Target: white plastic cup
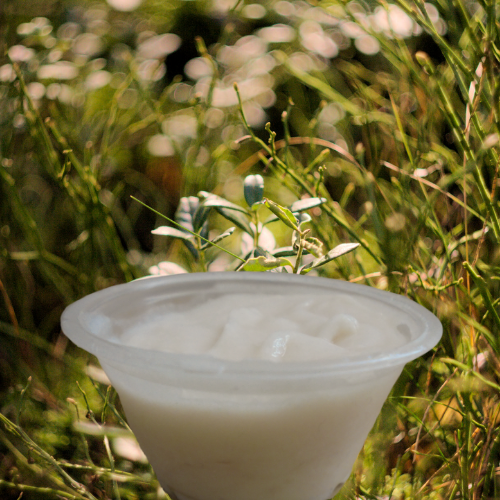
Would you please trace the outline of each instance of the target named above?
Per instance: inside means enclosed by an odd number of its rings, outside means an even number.
[[[423,307],[404,297],[365,286],[331,279],[275,273],[201,273],[151,278],[112,287],[92,294],[67,307],[62,316],[62,329],[71,340],[97,357],[118,393],[129,423],[165,491],[177,500],[327,500],[337,493],[349,476],[352,466],[390,391],[406,364],[434,347],[441,337],[442,327],[438,319]],[[371,353],[342,360],[276,363],[262,360],[226,361],[206,355],[167,353],[127,346],[120,343],[120,336],[132,325],[146,322],[148,316],[162,315],[162,310],[175,304],[189,315],[191,307],[207,297],[240,293],[259,293],[267,303],[275,296],[309,294],[322,300],[340,292],[369,303],[374,312],[384,309],[405,319],[397,327],[407,339],[406,345],[388,352],[382,345]],[[168,336],[168,321],[164,332]]]

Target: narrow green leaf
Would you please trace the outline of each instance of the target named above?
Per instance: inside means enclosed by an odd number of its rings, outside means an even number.
[[[250,272],[262,272],[271,270],[280,267],[288,265],[293,267],[290,261],[286,259],[282,258],[268,257],[260,256],[260,257],[248,259],[246,263],[242,266],[242,270]]]
[[[234,224],[242,230],[254,237],[254,232],[250,225],[249,221],[240,212],[249,215],[246,209],[230,202],[221,197],[205,191],[200,191],[197,195],[205,199],[202,203],[201,207],[206,207],[208,200],[219,200],[221,203],[210,202],[209,206],[214,208],[225,218]],[[231,205],[232,208],[228,207],[227,204]]]
[[[73,423],[73,428],[76,432],[88,435],[95,436],[105,436],[113,438],[116,437],[121,437],[123,436],[128,437],[133,435],[131,431],[125,428],[109,425],[101,425],[91,422],[83,421],[78,421]]]
[[[288,246],[286,247],[282,247],[278,248],[271,252],[274,257],[287,257],[296,256],[298,251],[294,250],[293,246]],[[309,253],[305,248],[303,251],[303,255],[305,255],[309,254]]]
[[[265,197],[264,203],[268,209],[272,211],[277,217],[289,227],[295,230],[298,230],[297,220],[293,214],[288,208],[280,206],[280,205],[266,198]]]
[[[483,299],[484,304],[497,328],[500,328],[500,317],[494,304],[492,295],[491,294],[484,279],[476,271],[469,262],[465,261],[463,265],[471,277],[478,289]],[[500,354],[500,343],[497,336],[491,335],[485,335],[486,338],[496,354]]]
[[[311,270],[319,267],[335,259],[352,251],[359,246],[359,243],[345,243],[337,246],[321,257],[316,259],[311,263],[301,268],[300,274],[305,274]]]
[[[241,212],[246,214],[248,213],[247,209],[231,202],[223,198],[216,195],[210,195],[203,203],[204,207],[222,208],[236,211]]]
[[[306,213],[292,212],[295,217],[299,226],[304,223],[310,222],[313,219]],[[264,226],[270,223],[280,220],[277,216],[273,214],[262,223]]]
[[[318,206],[327,200],[324,198],[311,198],[306,200],[300,200],[292,204],[289,208],[293,214],[297,221],[299,225],[308,222],[312,220],[311,216],[304,211]],[[265,225],[275,221],[280,220],[276,215],[272,215],[262,223]],[[322,200],[321,203],[317,202],[313,202],[312,200]],[[298,207],[297,209],[294,207]]]
[[[275,249],[271,254],[275,257],[288,257],[295,256],[297,252],[294,250],[292,246],[288,246],[286,247],[282,247]]]
[[[263,225],[264,226],[270,223],[275,222],[280,220],[280,218],[273,214],[269,217],[262,223]],[[294,216],[296,216],[297,221],[298,219],[300,214],[298,213],[294,214]]]
[[[491,387],[497,391],[500,391],[500,386],[482,375],[465,364],[460,362],[457,360],[450,358],[441,358],[440,360],[445,363],[451,364],[458,367],[464,371],[464,372],[469,373],[477,378],[487,385]]]
[[[202,227],[203,229],[202,234],[205,230],[205,228],[208,229],[207,222],[208,217],[210,213],[211,207],[206,207],[200,204],[197,209],[193,217],[193,225],[194,231],[198,232]]]
[[[396,124],[400,134],[400,136],[407,154],[411,165],[414,166],[414,162],[412,153],[411,149],[409,145],[408,139],[403,126],[400,116],[392,95],[389,95],[390,100],[394,115],[396,120]]]
[[[195,238],[191,234],[168,226],[161,226],[151,231],[151,233],[157,235],[168,236],[179,239],[188,240],[192,240]]]
[[[289,58],[284,54],[286,53],[276,51],[276,56],[281,63],[286,67],[286,69],[300,81],[309,87],[318,91],[330,100],[339,104],[350,114],[356,116],[365,114],[364,110],[337,91],[326,82],[307,72],[298,69],[289,62]]]
[[[210,243],[206,243],[200,248],[203,250],[209,247],[211,242],[211,244],[217,243],[233,234],[235,227],[231,227],[223,233],[214,238],[215,239],[210,240]]]
[[[245,232],[249,234],[253,237],[254,235],[254,231],[246,217],[245,217],[240,213],[233,210],[228,210],[220,208],[215,209],[226,219],[234,224],[238,227]]]

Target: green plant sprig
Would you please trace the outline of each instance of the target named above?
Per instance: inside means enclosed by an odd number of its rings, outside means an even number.
[[[290,176],[309,196],[316,197],[318,188],[318,182],[315,186],[311,187],[304,176],[297,174],[293,169],[289,169],[287,165],[276,154],[277,144],[271,134],[270,138],[272,147],[268,146],[264,141],[255,135],[246,118],[243,109],[242,100],[237,83],[233,84],[237,96],[239,105],[239,111],[245,128],[254,142],[259,145],[264,152],[268,155],[280,170]],[[335,211],[329,204],[325,204],[324,209],[331,218],[338,224],[367,251],[377,264],[382,264],[380,257],[371,249],[367,242],[360,238],[356,233]],[[358,167],[363,170],[355,158],[342,148],[327,141],[319,140],[316,143],[327,147],[338,152],[344,156]],[[288,144],[310,143],[310,138],[290,138]],[[373,176],[368,177],[368,182],[374,182]],[[281,147],[286,146],[287,142],[283,140],[283,145]],[[297,142],[293,139],[299,139]]]
[[[196,238],[198,238],[208,244],[212,246],[216,247],[221,250],[235,258],[243,262],[246,261],[239,256],[224,248],[217,244],[186,228],[177,222],[171,219],[160,212],[149,206],[145,203],[133,196],[131,196],[132,199],[150,210],[157,215],[165,219],[172,224],[191,234]]]
[[[208,271],[204,254],[205,250],[211,246],[215,246],[232,256],[236,257],[241,262],[236,271],[263,272],[280,268],[282,272],[286,272],[285,268],[289,266],[294,274],[305,274],[357,248],[360,243],[349,243],[339,245],[324,254],[322,242],[316,238],[309,237],[310,229],[302,229],[301,225],[312,220],[306,211],[325,203],[327,198],[309,198],[297,201],[288,207],[284,207],[263,196],[264,188],[264,180],[262,175],[248,175],[244,181],[244,196],[248,207],[240,206],[212,193],[202,191],[198,195],[202,200],[196,197],[181,198],[176,217],[177,220],[173,220],[150,207],[136,198],[132,198],[179,228],[163,226],[153,230],[153,234],[167,236],[182,240],[196,260],[200,262],[202,271]],[[251,237],[253,246],[251,250],[241,257],[219,246],[217,242],[231,235],[235,228],[230,228],[212,240],[208,240],[200,234],[204,230],[208,235],[208,214],[211,209],[215,209],[221,215]],[[264,226],[280,219],[286,226],[293,230],[292,246],[268,250],[261,248],[260,239]],[[258,210],[263,204],[274,214],[262,223],[259,221]],[[306,252],[314,255],[315,259],[307,265],[302,265],[302,257]],[[295,265],[285,257],[296,256]],[[194,246],[192,240],[193,235],[198,244]],[[201,246],[201,241],[207,242]]]

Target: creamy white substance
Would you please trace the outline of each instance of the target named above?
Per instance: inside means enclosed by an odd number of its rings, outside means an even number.
[[[127,328],[119,340],[126,345],[147,349],[178,353],[206,354],[222,359],[236,361],[248,359],[262,359],[277,362],[293,362],[342,358],[368,353],[392,350],[408,342],[411,333],[401,318],[385,309],[384,305],[363,297],[351,297],[339,294],[271,296],[239,293],[225,296],[209,296],[197,295],[198,303],[190,304],[186,311],[181,303],[162,313],[152,313],[141,322]]]

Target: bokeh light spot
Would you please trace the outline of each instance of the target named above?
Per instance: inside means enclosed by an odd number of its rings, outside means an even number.
[[[290,26],[282,24],[277,24],[272,26],[271,26],[260,29],[257,34],[266,41],[270,43],[284,43],[293,41],[296,37],[296,33],[294,29]]]
[[[380,50],[380,45],[377,39],[370,35],[365,34],[365,35],[359,37],[355,39],[354,44],[357,49],[361,52],[367,55],[373,55],[377,54]]]
[[[125,12],[129,12],[137,9],[141,4],[143,0],[106,0],[109,5],[116,10]]]
[[[263,5],[254,3],[255,4],[250,4],[245,6],[242,10],[242,15],[249,19],[259,19],[263,18],[266,14],[266,9]]]
[[[197,57],[187,62],[184,68],[184,71],[187,76],[193,80],[198,80],[203,77],[212,76],[213,70],[211,66],[206,59],[201,57]]]
[[[77,77],[79,73],[78,68],[72,63],[68,61],[60,61],[53,64],[43,65],[38,69],[37,75],[39,79],[71,80]]]
[[[152,36],[138,45],[138,54],[141,58],[148,59],[160,59],[177,50],[181,44],[181,38],[175,34],[167,33],[167,34]]]
[[[164,157],[173,156],[175,153],[175,151],[170,138],[165,135],[161,134],[156,134],[150,138],[147,144],[147,148],[149,152],[152,156],[160,157]]]

